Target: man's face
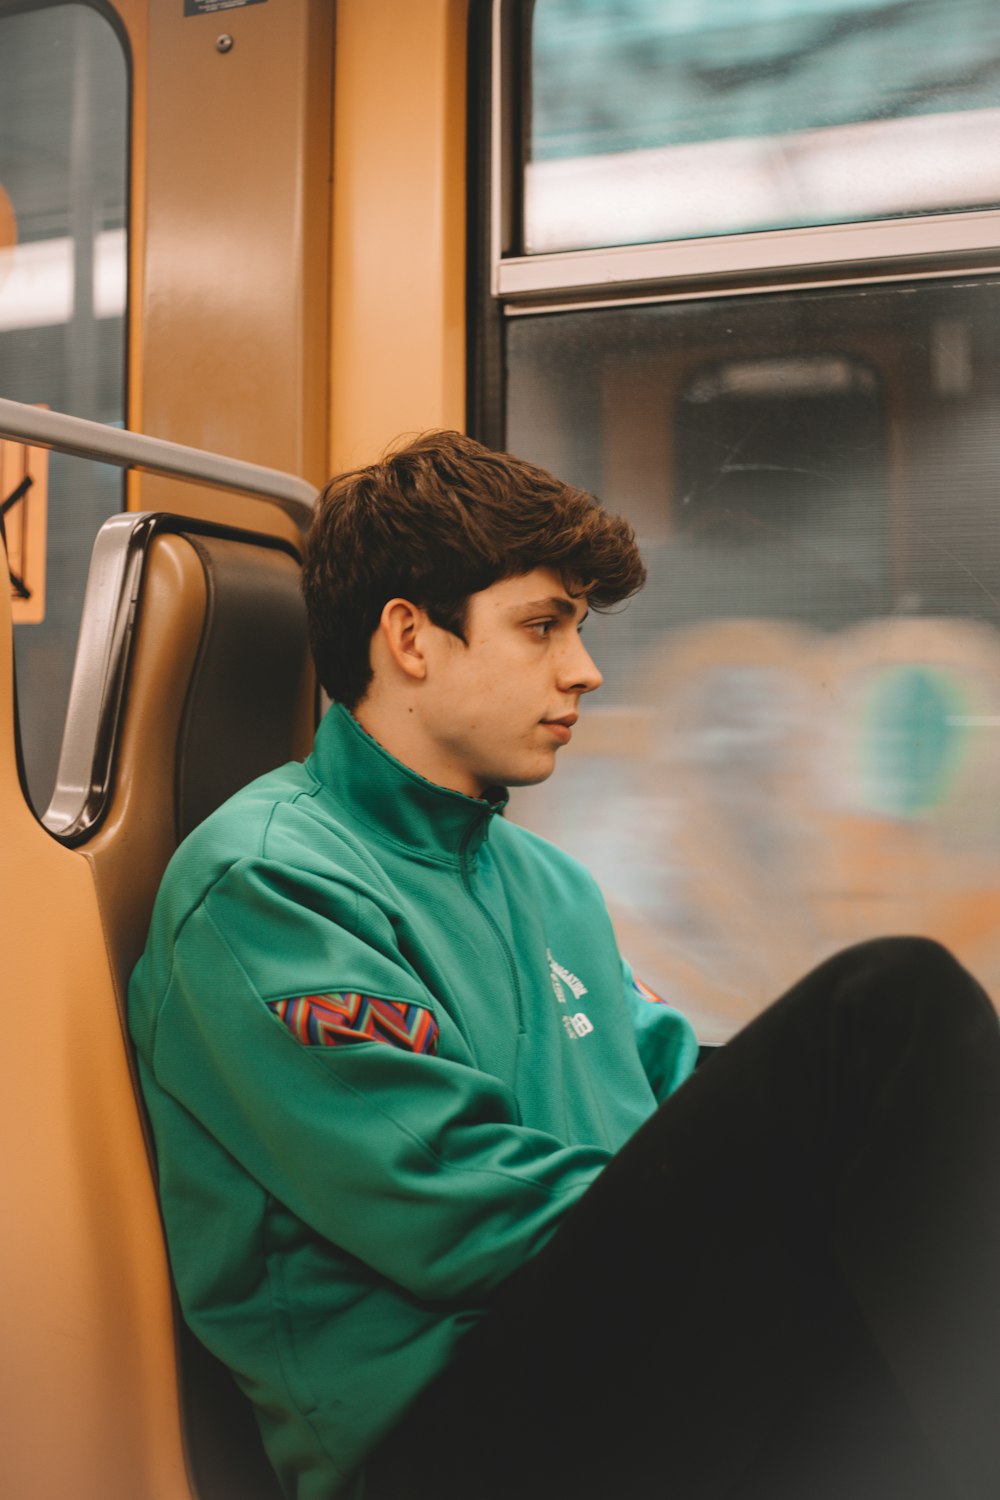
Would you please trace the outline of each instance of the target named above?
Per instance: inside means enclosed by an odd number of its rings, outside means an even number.
[[[449,632],[433,626],[429,629],[428,676],[421,698],[421,727],[439,764],[433,780],[477,798],[490,786],[533,784],[545,780],[553,771],[557,750],[569,740],[582,694],[600,687],[602,679],[578,632],[587,613],[587,599],[571,597],[557,572],[540,567],[527,574],[505,579],[470,597],[465,644]]]

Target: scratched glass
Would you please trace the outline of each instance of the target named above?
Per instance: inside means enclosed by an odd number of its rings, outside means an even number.
[[[589,702],[551,783],[516,794],[513,814],[583,859],[603,883],[624,948],[646,981],[693,1012],[704,1035],[725,1037],[815,961],[847,942],[885,931],[925,931],[950,943],[1000,999],[1000,534],[995,515],[1000,443],[1000,281],[967,280],[570,312],[509,320],[507,445],[595,493],[634,522],[649,569],[648,587],[614,619],[592,615],[585,631],[606,683]]]
[[[530,104],[524,179],[524,250],[529,253],[817,225],[995,206],[1000,200],[1000,6],[993,0],[753,0],[535,0],[530,43]]]
[[[108,21],[89,5],[67,4],[0,16],[0,391],[5,397],[104,422],[124,424],[128,92],[126,63],[121,44]],[[101,522],[125,504],[122,471],[53,454],[49,459],[45,618],[39,623],[15,624],[20,726],[30,795],[37,810],[43,811],[53,787],[91,545]]]

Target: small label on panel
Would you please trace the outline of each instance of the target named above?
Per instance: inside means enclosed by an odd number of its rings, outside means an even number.
[[[6,538],[8,565],[11,587],[12,617],[15,624],[36,624],[44,621],[45,607],[48,450],[4,439],[0,443],[0,515]]]
[[[214,14],[239,8],[252,4],[266,3],[266,0],[184,0],[184,13],[185,17]]]

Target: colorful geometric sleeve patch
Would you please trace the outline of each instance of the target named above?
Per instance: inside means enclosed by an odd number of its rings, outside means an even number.
[[[426,1008],[416,1005],[379,999],[355,992],[336,992],[319,995],[306,995],[268,1002],[268,1007],[303,1045],[338,1046],[374,1040],[416,1053],[437,1054],[439,1028],[434,1017]]]
[[[655,992],[634,974],[632,978],[633,985],[638,994],[645,999],[653,1003],[663,1005],[670,1004]]]

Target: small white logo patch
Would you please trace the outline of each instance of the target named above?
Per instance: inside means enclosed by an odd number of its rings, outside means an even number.
[[[578,1012],[572,1015],[564,1015],[562,1019],[568,1035],[573,1039],[585,1036],[593,1031],[593,1024],[583,1012]]]

